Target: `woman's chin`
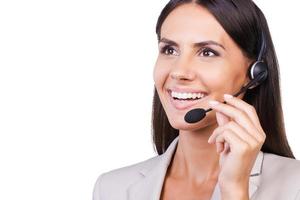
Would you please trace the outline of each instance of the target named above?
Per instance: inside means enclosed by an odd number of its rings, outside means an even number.
[[[194,123],[190,123],[184,122],[186,121],[182,118],[183,119],[177,118],[176,119],[172,119],[170,120],[169,118],[170,125],[174,128],[180,130],[187,130],[185,131],[189,130],[191,131],[195,130],[200,129],[205,126],[205,124],[201,122]]]

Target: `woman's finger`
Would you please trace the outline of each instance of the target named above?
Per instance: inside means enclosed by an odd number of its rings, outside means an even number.
[[[254,148],[258,145],[256,144],[260,142],[259,141],[245,130],[243,127],[239,126],[236,122],[232,121],[231,121],[226,124],[215,129],[209,139],[210,142],[208,143],[214,143],[216,138],[226,130],[230,130],[234,132],[241,138],[245,141],[251,146]]]
[[[263,133],[263,131],[261,127],[260,122],[255,109],[253,106],[244,101],[239,98],[232,96],[233,95],[224,94],[224,100],[225,100],[227,104],[231,105],[245,112],[249,117],[252,122],[256,127],[258,129]]]
[[[220,102],[214,101],[210,101],[211,107],[211,108],[228,116],[238,123],[241,126],[249,133],[259,141],[263,141],[264,139],[264,135],[260,133],[260,132],[253,124],[247,115],[242,111],[230,105],[225,104]]]
[[[229,147],[229,149],[225,151],[236,152],[243,153],[247,151],[249,147],[248,143],[241,138],[235,133],[231,130],[225,130],[223,133],[223,134],[218,135],[217,139],[216,137],[216,142],[221,143],[228,143]]]

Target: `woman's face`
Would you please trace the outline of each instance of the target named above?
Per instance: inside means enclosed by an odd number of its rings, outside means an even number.
[[[190,110],[196,108],[209,108],[209,100],[216,100],[223,101],[223,93],[234,94],[244,85],[248,82],[247,71],[251,61],[244,56],[239,48],[225,31],[215,18],[204,7],[194,4],[183,4],[171,12],[164,21],[161,28],[161,38],[159,42],[159,54],[155,66],[153,75],[156,88],[160,99],[172,127],[182,130],[193,130],[200,129],[215,123],[215,111],[208,112],[206,117],[200,122],[193,124],[189,124],[184,121],[185,114]],[[240,94],[239,98],[243,98]]]

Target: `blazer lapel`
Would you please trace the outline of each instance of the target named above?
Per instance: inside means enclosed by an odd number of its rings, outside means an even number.
[[[146,167],[140,170],[139,172],[143,177],[139,180],[130,186],[127,191],[128,193],[128,200],[159,200],[165,177],[167,170],[177,145],[179,137],[176,137],[169,146],[165,153],[159,156],[158,157],[158,161],[154,167]],[[259,185],[263,159],[263,153],[264,152],[260,151],[256,159],[254,166],[253,166],[249,180],[249,198],[253,197],[253,196],[257,189]],[[212,195],[211,200],[221,200],[221,194],[219,185],[217,183],[214,190]]]
[[[178,137],[176,137],[169,146],[167,150],[157,158],[159,159],[157,163],[154,167],[147,167],[142,169],[139,173],[141,173],[144,177],[130,186],[128,189],[128,199],[131,200],[159,200],[164,181],[168,166],[170,162],[177,145]]]
[[[258,188],[260,184],[262,169],[264,155],[262,151],[260,151],[257,156],[256,160],[252,169],[249,180],[249,198],[251,199]]]

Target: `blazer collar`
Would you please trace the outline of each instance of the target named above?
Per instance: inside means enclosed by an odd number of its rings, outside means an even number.
[[[139,171],[143,177],[128,188],[128,199],[131,200],[141,200],[139,199],[148,200],[159,200],[165,177],[167,170],[173,155],[177,146],[178,141],[179,137],[177,136],[172,142],[164,153],[156,158],[158,159],[157,163],[153,166],[149,165]],[[260,175],[262,171],[263,156],[263,152],[261,150],[257,157],[253,167],[251,171],[249,182],[249,200],[253,196],[258,187],[260,183]],[[217,183],[213,192],[211,200],[221,200],[221,194],[220,189],[218,183]]]

